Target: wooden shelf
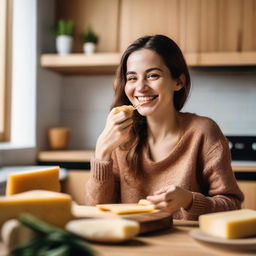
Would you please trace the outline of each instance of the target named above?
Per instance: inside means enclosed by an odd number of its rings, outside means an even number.
[[[95,156],[94,155],[94,150],[53,150],[51,151],[42,151],[38,153],[38,155],[37,160],[41,162],[90,162],[91,157]]]
[[[101,74],[114,74],[117,67],[121,58],[121,54],[117,53],[97,53],[92,55],[78,54],[71,54],[63,56],[56,54],[43,54],[41,57],[41,67],[47,68],[65,75],[88,74],[88,75]]]
[[[71,54],[63,56],[56,54],[43,54],[41,57],[41,66],[60,73],[65,75],[88,74],[86,75],[103,74],[114,74],[117,67],[119,63],[121,57],[121,53],[97,53],[92,55],[76,54]],[[193,53],[185,54],[188,66],[192,67],[215,66],[243,66],[256,65],[256,52],[213,52],[211,53]]]

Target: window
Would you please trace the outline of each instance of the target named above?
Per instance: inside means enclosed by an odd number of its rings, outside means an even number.
[[[11,33],[12,29],[11,24],[11,20],[12,14],[11,16],[12,1],[8,0],[0,0],[0,141],[8,141],[10,137],[10,97],[11,75]]]

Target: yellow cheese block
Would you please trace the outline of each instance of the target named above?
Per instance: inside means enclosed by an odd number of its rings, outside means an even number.
[[[200,230],[208,234],[218,237],[229,239],[241,238],[256,235],[256,211],[248,209],[243,209],[239,210],[229,211],[224,212],[212,213],[199,216],[199,224]]]
[[[58,192],[60,191],[59,172],[59,167],[55,167],[46,169],[41,170],[29,171],[24,171],[8,175],[6,190],[6,194],[7,196],[27,191],[32,190],[49,190]]]
[[[66,225],[66,229],[73,233],[74,233],[88,240],[107,243],[106,242],[114,243],[123,242],[132,238],[138,234],[140,230],[140,227],[138,222],[130,220],[115,218],[107,219],[91,219],[75,220],[71,221]]]
[[[128,117],[131,117],[133,113],[133,112],[135,109],[136,108],[131,105],[124,105],[122,106],[116,107],[114,108],[114,112],[115,114],[120,112],[122,111],[127,113]]]
[[[155,210],[154,206],[152,205],[147,205],[129,204],[99,204],[95,206],[97,207],[97,208],[104,211],[109,211],[115,214],[130,214],[137,213],[150,212],[154,212]]]
[[[66,194],[56,192],[41,190],[34,190],[10,196],[0,197],[0,226],[6,221],[13,218],[17,218],[21,213],[29,213],[49,223],[60,227],[64,227],[67,222],[72,219],[71,208],[71,203],[72,201],[70,196]]]

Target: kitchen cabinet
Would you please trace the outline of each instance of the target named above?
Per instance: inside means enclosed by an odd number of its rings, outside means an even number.
[[[114,74],[123,51],[131,42],[142,35],[151,34],[164,34],[175,40],[183,51],[187,62],[190,67],[205,66],[225,66],[256,65],[256,43],[254,39],[256,32],[256,0],[184,0],[161,0],[157,1],[149,0],[111,0],[107,1],[103,0],[73,0],[71,5],[69,0],[56,0],[56,19],[70,19],[74,20],[76,28],[74,44],[74,54],[63,56],[51,54],[42,54],[41,59],[41,66],[66,75],[73,74]],[[82,49],[81,33],[90,25],[100,38],[97,48],[98,53],[91,56],[81,55]]]
[[[229,52],[256,51],[256,46],[253,38],[256,33],[256,0],[245,1],[241,0],[167,0],[151,1],[143,0],[139,1],[133,0],[123,0],[121,5],[120,26],[120,41],[121,51],[125,49],[128,44],[143,34],[149,34],[162,33],[174,39],[179,45],[184,53]]]

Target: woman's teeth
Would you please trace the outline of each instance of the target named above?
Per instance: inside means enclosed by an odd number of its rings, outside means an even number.
[[[140,104],[141,103],[145,103],[146,102],[151,101],[157,96],[138,96],[137,98]]]

